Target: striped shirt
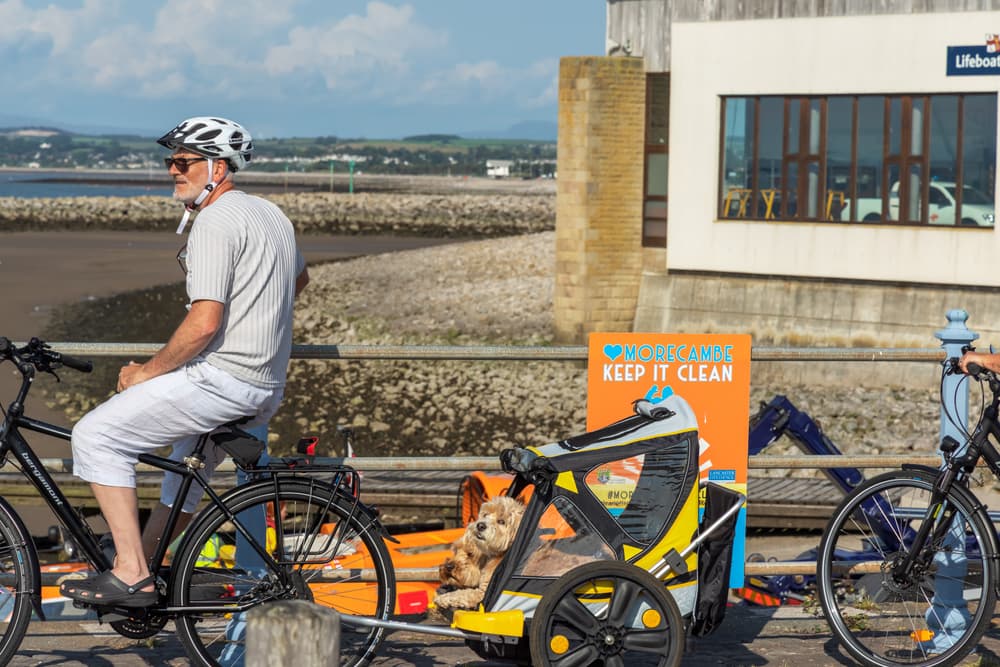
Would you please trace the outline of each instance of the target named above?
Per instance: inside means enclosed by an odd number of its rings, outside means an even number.
[[[222,326],[201,354],[207,362],[239,379],[259,387],[279,387],[285,384],[292,339],[292,317],[296,278],[306,265],[297,248],[292,224],[277,206],[263,199],[230,189],[198,214],[189,234],[187,244],[187,293],[190,303],[200,300],[213,300],[225,305]]]

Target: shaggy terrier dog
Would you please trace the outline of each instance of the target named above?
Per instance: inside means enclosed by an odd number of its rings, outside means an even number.
[[[475,609],[482,600],[493,572],[510,546],[524,511],[524,505],[519,501],[503,495],[489,500],[481,506],[478,518],[467,526],[465,533],[452,544],[453,554],[438,568],[442,584],[435,595],[434,604],[437,611],[445,616],[456,609]]]

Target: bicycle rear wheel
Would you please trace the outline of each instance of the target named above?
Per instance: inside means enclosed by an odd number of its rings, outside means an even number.
[[[946,666],[955,664],[972,651],[989,624],[996,600],[997,566],[991,529],[973,496],[957,485],[949,494],[942,511],[931,511],[931,495],[937,475],[930,471],[908,470],[883,474],[858,487],[838,506],[825,530],[817,560],[818,593],[827,622],[849,654],[866,665],[884,667],[899,665]],[[910,545],[925,521],[933,522],[923,547],[914,553]],[[904,573],[901,563],[912,556],[914,564]]]
[[[330,607],[341,613],[385,620],[393,613],[395,602],[395,579],[389,556],[380,534],[358,508],[352,508],[353,500],[337,493],[334,487],[306,479],[282,479],[277,482],[265,481],[237,489],[223,498],[226,507],[251,531],[257,525],[256,539],[277,562],[277,568],[265,566],[245,537],[238,537],[235,526],[218,507],[209,507],[188,530],[171,566],[170,605],[196,608],[176,618],[177,632],[193,662],[204,665],[242,664],[245,651],[245,614],[236,611],[236,606],[255,606],[280,600],[299,599]],[[384,637],[383,628],[357,628],[344,622],[341,633],[341,666],[367,665]]]
[[[0,665],[7,664],[16,653],[26,633],[32,611],[31,596],[40,590],[39,583],[35,578],[36,555],[30,534],[21,521],[4,500],[0,499]]]

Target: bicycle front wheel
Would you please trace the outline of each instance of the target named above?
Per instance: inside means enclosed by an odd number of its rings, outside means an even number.
[[[992,529],[971,493],[957,485],[937,509],[930,505],[936,474],[929,471],[905,470],[877,476],[849,494],[834,513],[825,530],[817,560],[817,586],[825,618],[838,639],[853,657],[869,666],[920,665],[926,667],[952,666],[972,651],[990,622],[996,600],[997,566]],[[915,548],[914,539],[926,529],[926,538]]]
[[[6,665],[16,653],[27,631],[32,611],[31,595],[38,595],[39,583],[35,577],[37,558],[31,536],[20,519],[6,502],[0,499],[0,665]]]
[[[193,663],[210,666],[243,664],[245,649],[245,609],[281,600],[302,599],[332,608],[340,613],[385,620],[392,614],[395,603],[395,579],[388,552],[377,529],[351,500],[328,485],[298,478],[265,481],[242,487],[224,497],[224,503],[274,561],[267,564],[219,507],[210,507],[190,526],[171,566],[171,606],[189,608],[175,620],[177,631]],[[357,628],[344,622],[341,633],[341,666],[367,665],[384,637],[384,628]]]

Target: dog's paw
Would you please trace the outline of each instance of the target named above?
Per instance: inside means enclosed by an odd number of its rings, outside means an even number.
[[[429,622],[440,624],[451,624],[453,617],[453,610],[445,608],[440,608],[432,604],[427,607],[426,620]]]

